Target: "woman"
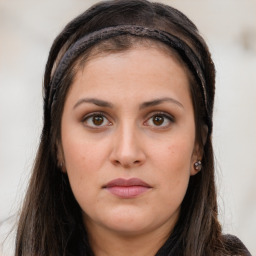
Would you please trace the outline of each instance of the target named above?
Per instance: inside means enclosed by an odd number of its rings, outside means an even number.
[[[102,2],[92,7],[69,23],[53,43],[46,67],[44,81],[44,124],[41,141],[29,187],[19,222],[16,244],[16,255],[182,255],[186,256],[213,255],[251,255],[237,237],[222,234],[218,218],[214,176],[213,154],[211,141],[215,70],[208,48],[192,22],[180,12],[168,6],[144,1],[123,1]]]

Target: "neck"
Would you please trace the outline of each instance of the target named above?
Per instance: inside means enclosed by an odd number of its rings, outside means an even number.
[[[119,233],[104,229],[100,227],[93,227],[93,232],[87,225],[87,229],[89,234],[89,240],[90,244],[95,256],[126,256],[130,255],[137,256],[154,256],[157,252],[163,245],[168,238],[170,234],[170,227],[157,230],[150,232],[146,232],[142,234],[127,234]]]

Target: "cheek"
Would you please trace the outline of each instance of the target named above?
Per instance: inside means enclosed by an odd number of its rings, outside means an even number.
[[[159,166],[163,166],[163,171],[166,170],[171,176],[171,173],[176,174],[178,175],[183,173],[184,172],[189,172],[191,165],[191,161],[193,153],[194,147],[194,141],[190,138],[189,138],[185,136],[179,139],[178,137],[177,137],[173,139],[167,140],[167,142],[161,144],[161,146],[156,148],[155,149],[152,155]]]
[[[191,162],[191,158],[193,150],[193,142],[190,143],[188,139],[184,138],[179,140],[173,140],[169,143],[167,143],[158,148],[154,153],[155,165],[155,169],[159,171],[158,180],[159,178],[159,185],[163,190],[163,195],[171,195],[171,200],[166,199],[170,202],[173,200],[181,202],[186,192],[190,176]]]
[[[107,149],[103,145],[105,144],[97,144],[93,143],[88,139],[82,138],[76,134],[76,136],[65,136],[62,142],[63,146],[64,155],[67,174],[69,178],[70,184],[73,192],[77,200],[80,201],[86,200],[86,194],[88,198],[92,195],[95,190],[95,186],[99,183],[99,170],[100,170],[105,158]]]
[[[106,153],[106,143],[104,143],[104,140],[100,141],[93,139],[93,137],[86,134],[83,127],[76,125],[71,126],[66,125],[64,130],[64,127],[62,133],[62,143],[65,161],[67,172],[73,172],[80,173],[81,176],[87,172],[91,172],[96,171],[92,169],[97,169],[97,165],[100,165],[103,158]]]

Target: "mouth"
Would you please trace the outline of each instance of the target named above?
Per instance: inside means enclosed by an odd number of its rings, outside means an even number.
[[[113,180],[106,184],[103,188],[110,192],[112,194],[118,197],[127,199],[132,198],[138,197],[140,195],[151,189],[152,187],[141,179],[135,178],[127,179],[119,178]]]

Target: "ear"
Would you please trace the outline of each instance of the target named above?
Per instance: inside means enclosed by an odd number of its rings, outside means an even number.
[[[208,135],[208,126],[203,124],[202,129],[201,139],[202,137],[202,143],[196,142],[195,143],[195,144],[192,156],[191,161],[190,175],[192,176],[196,174],[201,171],[201,163],[203,156],[204,151],[203,149],[206,143]],[[200,161],[200,164],[197,168],[197,165]]]
[[[56,145],[56,149],[57,163],[58,167],[62,170],[62,172],[66,173],[65,162],[63,149],[61,143],[62,142],[57,142]]]

